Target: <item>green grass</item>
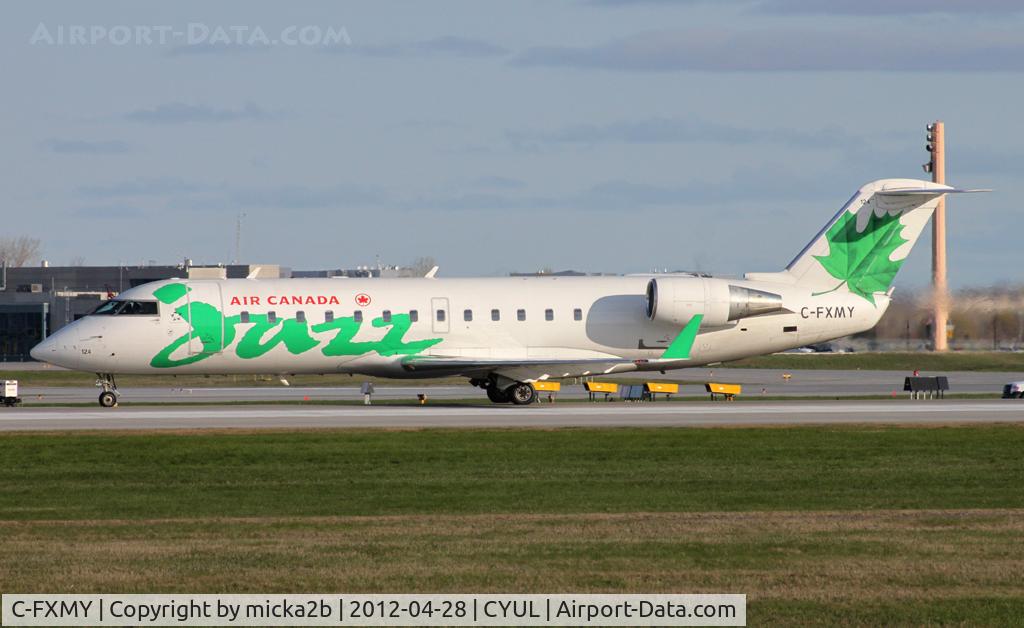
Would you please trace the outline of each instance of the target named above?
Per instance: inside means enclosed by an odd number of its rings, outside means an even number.
[[[726,363],[722,366],[741,368],[859,370],[940,371],[1024,372],[1024,352],[965,352],[942,353],[920,352],[878,352],[799,354],[786,353],[754,357]]]
[[[1024,429],[1014,426],[930,429],[874,428],[527,430],[332,431],[284,433],[25,435],[0,435],[0,517],[7,519],[51,519],[366,515],[472,513],[566,513],[587,512],[1004,508],[1024,508]]]
[[[747,592],[749,625],[889,625],[946,624],[1007,625],[1024,616],[1024,490],[1024,427],[990,425],[934,428],[864,427],[826,428],[471,430],[119,433],[0,434],[0,590],[7,592],[303,592],[308,591],[435,592]]]

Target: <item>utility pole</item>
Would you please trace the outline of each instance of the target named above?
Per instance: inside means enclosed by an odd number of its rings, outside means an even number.
[[[948,350],[947,330],[949,297],[948,293],[946,251],[946,235],[945,196],[941,196],[933,216],[932,227],[932,272],[933,294],[933,350],[943,352]],[[933,182],[945,185],[945,158],[944,125],[942,121],[936,121],[927,125],[927,149],[932,159],[924,166],[925,171],[931,173]]]
[[[246,216],[245,212],[239,212],[237,216],[235,238],[235,248],[234,263],[236,264],[240,263],[241,251],[242,225],[243,220]]]

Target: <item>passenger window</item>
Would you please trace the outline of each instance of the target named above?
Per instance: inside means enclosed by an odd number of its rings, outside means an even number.
[[[500,310],[496,309],[492,309],[491,312],[491,320],[494,321],[499,321],[500,319]]]
[[[469,322],[473,321],[473,314],[471,309],[467,309],[465,310],[464,311],[464,321]]]
[[[439,308],[436,312],[436,319],[438,322],[442,322],[446,320],[446,315],[445,310]]]
[[[328,323],[333,321],[334,319],[334,314],[332,310],[327,310],[325,313],[324,320]]]
[[[553,309],[546,309],[545,312],[545,320],[548,321],[553,321],[554,318],[554,314]]]
[[[524,309],[518,309],[517,312],[517,320],[521,321],[525,321],[526,319],[526,310]]]
[[[248,311],[244,311],[240,313],[240,323],[245,324],[249,323],[250,321],[250,316]]]
[[[301,323],[305,323],[306,321],[306,317],[304,311],[297,311],[296,314],[296,322]]]
[[[270,311],[267,315],[267,319],[268,323],[276,323],[277,319],[276,312],[274,311]]]
[[[355,322],[360,323],[363,321],[363,312],[360,310],[356,310],[353,315],[353,318]]]
[[[417,322],[418,320],[418,310],[413,309],[415,310],[410,310],[409,314],[410,318],[410,322]]]
[[[582,311],[583,310],[579,308],[575,308],[573,311],[573,316],[575,321],[581,321],[583,317]]]
[[[385,323],[387,323],[391,322],[392,316],[392,314],[390,310],[384,310],[382,313],[382,318]]]

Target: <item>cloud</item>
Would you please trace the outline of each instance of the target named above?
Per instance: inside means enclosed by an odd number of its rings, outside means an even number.
[[[578,124],[547,132],[507,132],[506,137],[515,144],[527,144],[531,142],[595,144],[600,143],[677,143],[708,142],[740,145],[756,143],[776,143],[805,148],[825,148],[850,145],[863,141],[849,135],[837,126],[815,130],[740,127],[703,120],[675,118],[646,118],[648,119],[618,121],[606,124]]]
[[[950,151],[946,161],[951,173],[960,173],[976,175],[1009,175],[1018,176],[1024,169],[1024,153],[1014,150],[997,149],[990,146],[963,146]]]
[[[105,216],[128,215],[139,211],[131,207],[132,199],[148,205],[158,200],[165,209],[217,211],[260,210],[311,210],[350,209],[380,211],[590,211],[634,211],[670,207],[696,207],[766,198],[785,200],[818,198],[836,193],[832,184],[821,178],[766,167],[744,169],[721,181],[696,181],[674,184],[613,180],[605,181],[587,188],[562,194],[541,195],[526,193],[527,185],[524,181],[498,176],[480,177],[461,188],[454,186],[445,191],[423,194],[395,194],[387,189],[368,185],[344,183],[323,186],[289,185],[258,187],[233,187],[187,182],[176,178],[138,179],[109,185],[78,188],[81,197],[114,201],[104,207],[88,207],[89,211]]]
[[[77,208],[71,211],[73,215],[80,218],[99,219],[127,219],[140,217],[148,212],[143,209],[135,206],[118,204],[111,205],[89,206]]]
[[[78,140],[66,140],[53,138],[41,143],[43,147],[55,153],[66,154],[99,155],[107,155],[122,154],[130,152],[130,148],[128,144],[120,140],[100,141]]]
[[[556,67],[641,72],[705,71],[710,72],[845,71],[909,71],[940,72],[997,71],[1024,72],[1024,45],[1018,33],[1006,30],[944,36],[936,32],[873,30],[759,30],[745,31],[719,30],[649,31],[590,47],[552,46],[529,48],[514,59],[515,64],[532,67]]]
[[[561,195],[542,196],[517,194],[513,191],[500,192],[440,194],[414,197],[394,204],[396,208],[407,210],[468,211],[504,210],[531,211],[568,210],[579,211],[626,212],[675,207],[705,207],[730,203],[768,199],[783,201],[818,199],[834,199],[837,208],[841,200],[836,194],[834,182],[821,177],[795,173],[769,166],[738,171],[721,181],[696,181],[678,184],[664,184],[623,180],[608,180],[579,191]]]
[[[476,178],[472,183],[474,186],[482,188],[501,189],[509,190],[514,189],[521,189],[526,187],[526,183],[522,180],[501,176],[494,175]]]
[[[333,53],[352,54],[383,58],[414,57],[447,55],[466,58],[486,58],[506,56],[510,52],[503,47],[481,40],[455,36],[444,36],[432,39],[408,43],[348,45],[331,47],[325,50]]]
[[[382,205],[387,198],[382,190],[369,186],[349,184],[341,184],[327,187],[313,187],[293,185],[239,190],[232,193],[232,198],[240,207],[302,209],[315,209],[354,206],[361,207]]]
[[[950,14],[1013,14],[1024,12],[1024,5],[1018,0],[827,0],[762,0],[753,3],[756,11],[765,13],[784,14],[818,14],[871,16],[872,15],[900,15],[945,13]]]
[[[709,5],[741,7],[756,13],[788,15],[834,15],[869,16],[939,14],[976,15],[989,16],[1024,12],[1024,7],[1019,0],[588,0],[587,4],[598,7],[631,8],[638,6],[659,6],[671,8],[689,8],[699,5]]]
[[[697,5],[717,4],[721,5],[728,4],[748,4],[757,0],[588,0],[587,4],[599,7],[611,7],[618,8],[623,7],[630,8],[642,5],[650,5],[676,8],[680,7],[684,7],[688,8]]]
[[[248,103],[239,109],[218,109],[205,105],[192,105],[178,102],[159,105],[151,109],[140,109],[124,114],[124,118],[130,121],[148,124],[166,125],[196,123],[221,123],[247,120],[260,121],[277,120],[284,117],[284,113],[279,111],[268,111],[252,103]]]
[[[379,188],[354,184],[340,184],[320,187],[291,185],[256,187],[231,187],[227,185],[188,181],[174,177],[140,178],[108,184],[81,186],[76,191],[81,198],[112,200],[147,198],[159,199],[172,209],[201,210],[288,209],[306,209],[337,208],[349,206],[362,207],[387,207],[388,196]]]
[[[233,43],[219,44],[203,43],[201,44],[179,45],[171,47],[166,53],[166,56],[173,57],[177,57],[197,55],[216,55],[237,54],[253,52],[265,52],[270,50],[274,47],[268,44],[248,43],[241,44]]]
[[[78,192],[82,197],[97,198],[107,198],[153,196],[169,196],[205,192],[218,188],[211,185],[184,181],[178,178],[166,177],[162,178],[141,178],[104,185],[92,185],[79,187]]]
[[[834,183],[821,178],[796,174],[771,167],[738,170],[725,180],[714,182],[701,181],[672,185],[667,185],[621,181],[609,181],[598,184],[574,197],[567,199],[567,203],[575,208],[606,211],[624,211],[662,207],[705,207],[709,205],[760,200],[769,198],[775,201],[809,200],[834,197],[836,193]]]

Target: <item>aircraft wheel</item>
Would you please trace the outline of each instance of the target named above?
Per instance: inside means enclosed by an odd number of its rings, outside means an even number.
[[[492,402],[500,404],[509,403],[510,399],[507,393],[493,386],[486,387],[487,396]]]
[[[114,407],[117,403],[117,397],[113,392],[109,391],[103,391],[99,396],[99,406],[106,408]]]
[[[536,395],[534,387],[528,383],[520,383],[510,387],[505,391],[515,405],[527,405],[535,401]]]

